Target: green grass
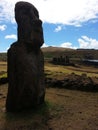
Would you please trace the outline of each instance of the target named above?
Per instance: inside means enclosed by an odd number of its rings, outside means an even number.
[[[7,73],[3,73],[5,74],[0,75],[0,78],[7,78]]]
[[[59,76],[60,78],[60,76],[63,77],[67,75],[68,74],[74,73],[78,75],[81,75],[85,73],[86,74],[88,75],[86,76],[94,77],[98,77],[98,69],[93,67],[88,67],[80,65],[76,66],[77,67],[71,66],[65,66],[55,65],[47,63],[45,65],[45,72],[47,76],[47,77],[51,77],[51,78]]]

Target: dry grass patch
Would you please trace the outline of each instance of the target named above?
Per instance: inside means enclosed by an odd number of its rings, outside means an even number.
[[[79,65],[73,66],[65,66],[55,65],[47,63],[45,65],[45,70],[46,74],[47,74],[53,77],[55,76],[59,76],[58,75],[62,77],[63,76],[67,74],[76,73],[74,74],[80,75],[84,74],[84,73],[88,75],[86,76],[94,77],[98,77],[98,69],[93,67],[88,67]]]
[[[3,71],[7,71],[7,62],[1,62],[0,60],[0,72]]]

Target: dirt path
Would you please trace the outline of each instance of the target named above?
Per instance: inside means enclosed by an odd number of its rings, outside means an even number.
[[[98,93],[90,93],[78,91],[74,91],[62,89],[53,89],[51,88],[47,90],[47,94],[46,96],[47,100],[48,100],[56,104],[56,107],[52,113],[54,117],[49,120],[49,124],[53,130],[98,130]]]
[[[7,115],[4,109],[5,105],[6,95],[7,89],[7,85],[2,85],[4,86],[0,86],[0,130],[98,130],[98,93],[85,92],[69,90],[64,89],[50,88],[46,90],[46,102],[51,105],[47,107],[49,108],[45,110],[45,112],[39,114],[38,112],[34,114],[35,113],[29,112],[31,113],[23,113],[17,116],[18,115]]]

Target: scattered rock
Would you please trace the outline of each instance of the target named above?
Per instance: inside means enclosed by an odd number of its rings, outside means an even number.
[[[95,83],[92,79],[92,78],[87,76],[86,74],[78,75],[74,73],[70,74],[69,74],[64,77],[65,78],[61,80],[59,79],[60,80],[56,79],[46,78],[46,83],[48,87],[51,87],[49,86],[54,87],[64,88],[77,90],[92,91],[98,91],[98,84]]]

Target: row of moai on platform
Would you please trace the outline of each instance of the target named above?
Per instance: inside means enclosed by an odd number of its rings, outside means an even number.
[[[63,56],[65,57],[61,56],[59,57],[53,57],[52,62],[52,63],[56,64],[65,65],[70,64],[70,60],[68,56]]]

